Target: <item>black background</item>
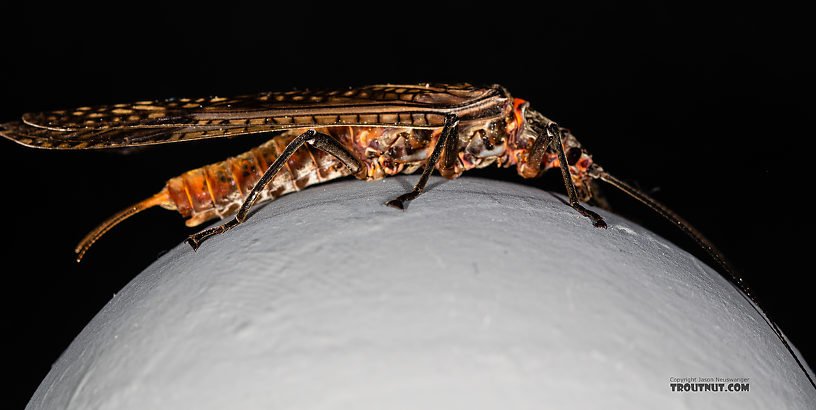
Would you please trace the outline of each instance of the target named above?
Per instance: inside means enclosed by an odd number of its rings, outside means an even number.
[[[571,129],[605,169],[645,190],[696,225],[740,268],[772,316],[808,360],[816,360],[809,308],[813,285],[809,233],[813,225],[812,210],[803,197],[810,189],[809,143],[813,93],[805,90],[813,69],[805,63],[810,47],[805,12],[793,8],[723,7],[658,4],[559,7],[508,2],[477,5],[408,2],[329,6],[302,0],[295,5],[231,7],[227,5],[175,7],[125,3],[114,11],[36,6],[4,8],[0,48],[1,121],[14,120],[23,112],[171,97],[243,94],[297,88],[336,88],[373,83],[449,82],[500,83],[549,117]],[[191,233],[177,214],[159,209],[147,211],[113,230],[91,250],[82,265],[73,262],[73,245],[107,216],[158,191],[168,177],[236,153],[258,141],[242,141],[173,144],[132,154],[34,150],[1,140],[3,247],[3,340],[11,359],[4,372],[12,376],[12,406],[22,407],[63,350],[111,296],[162,253]],[[606,189],[616,211],[643,224],[703,258],[695,245],[634,200]],[[558,174],[534,182],[522,181],[513,170],[474,172],[480,176],[530,183],[563,193]]]

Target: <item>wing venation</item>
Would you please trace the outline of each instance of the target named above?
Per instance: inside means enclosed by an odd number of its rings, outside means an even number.
[[[0,135],[30,147],[60,149],[111,148],[128,146],[158,144],[197,139],[226,137],[299,128],[351,125],[396,126],[431,128],[442,126],[445,113],[463,109],[500,94],[500,87],[476,87],[468,84],[448,85],[378,85],[336,90],[270,92],[234,97],[183,98],[108,105],[26,114],[18,121],[0,124]]]

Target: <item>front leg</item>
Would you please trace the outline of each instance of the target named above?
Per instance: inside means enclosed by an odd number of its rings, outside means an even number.
[[[570,205],[582,215],[591,219],[595,227],[602,228],[607,228],[607,225],[602,217],[598,214],[583,207],[580,203],[576,189],[573,183],[567,159],[563,147],[561,131],[557,124],[551,123],[548,127],[547,131],[553,134],[553,144],[559,159],[559,162],[563,177],[570,201]]]
[[[564,153],[563,142],[560,128],[555,122],[550,122],[544,129],[542,135],[539,135],[533,144],[528,155],[528,167],[537,171],[539,170],[542,159],[548,147],[552,147],[555,151],[558,157],[561,171],[571,206],[582,215],[591,219],[594,226],[600,228],[606,228],[607,224],[600,215],[583,207],[580,202],[576,189],[574,185],[565,152]]]

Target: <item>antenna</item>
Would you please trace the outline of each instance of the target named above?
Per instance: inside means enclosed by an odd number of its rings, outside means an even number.
[[[741,294],[763,318],[773,330],[804,373],[812,386],[816,389],[816,384],[798,357],[777,325],[766,312],[757,298],[753,294],[742,276],[713,244],[700,232],[685,220],[662,204],[647,195],[641,191],[629,185],[603,170],[600,166],[593,164],[588,171],[589,176],[599,179],[613,186],[648,206],[686,234],[708,253],[711,258],[730,276],[732,284],[739,290]]]

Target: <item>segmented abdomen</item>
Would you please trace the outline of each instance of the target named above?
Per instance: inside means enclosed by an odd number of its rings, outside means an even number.
[[[191,217],[186,222],[187,226],[195,226],[214,218],[223,218],[235,213],[266,170],[292,140],[300,134],[303,130],[293,130],[276,136],[260,146],[227,160],[194,169],[169,180],[165,188],[172,202],[161,204],[166,208],[178,210],[184,217]],[[307,186],[348,175],[350,171],[336,158],[305,143],[292,156],[262,192],[256,203],[276,198],[284,194],[302,189]]]

